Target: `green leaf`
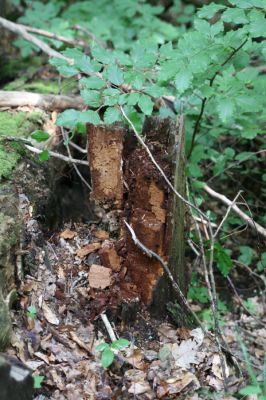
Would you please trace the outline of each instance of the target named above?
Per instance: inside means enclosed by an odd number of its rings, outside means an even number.
[[[100,343],[100,344],[96,346],[95,350],[98,351],[102,352],[103,351],[106,349],[108,349],[110,347],[109,344],[108,344],[104,342],[105,343]]]
[[[217,12],[225,8],[225,6],[219,4],[211,3],[208,5],[206,5],[201,8],[198,12],[197,15],[201,18],[211,19]]]
[[[216,106],[218,114],[222,122],[227,122],[233,116],[235,108],[234,102],[228,98],[218,98],[217,101],[217,106]]]
[[[112,350],[109,349],[111,348],[107,348],[103,350],[102,354],[101,361],[103,368],[108,368],[113,362],[114,358],[114,354]]]
[[[122,349],[129,346],[130,344],[131,343],[127,340],[122,338],[112,342],[111,347],[115,349]]]
[[[85,104],[89,105],[89,107],[97,108],[98,107],[101,105],[101,96],[99,92],[95,90],[91,90],[85,89],[80,91],[81,96],[84,100]]]
[[[127,104],[130,105],[136,105],[139,100],[140,96],[140,94],[138,93],[130,93],[127,98]]]
[[[94,125],[98,125],[102,123],[102,122],[97,112],[96,111],[88,110],[87,111],[81,112],[80,111],[78,122],[81,123],[90,123]]]
[[[34,385],[34,389],[40,389],[42,386],[43,381],[45,377],[41,375],[33,375]]]
[[[119,86],[120,85],[124,82],[123,73],[121,69],[116,65],[112,65],[108,67],[106,71],[106,75],[109,81],[115,85]]]
[[[265,8],[265,4],[264,0],[229,0],[231,4],[236,6],[239,8],[247,9],[250,8],[252,9],[253,7],[264,8]]]
[[[80,79],[80,83],[87,89],[101,89],[106,86],[106,82],[102,79],[96,76],[91,76],[93,77],[85,78]]]
[[[49,151],[46,149],[42,151],[39,155],[39,160],[42,161],[48,161],[50,157]]]
[[[73,127],[77,125],[79,118],[79,116],[80,112],[74,109],[68,109],[63,112],[58,116],[56,121],[56,125],[60,126],[64,126]]]
[[[232,259],[231,258],[223,247],[217,242],[216,242],[214,246],[214,260],[216,261],[218,268],[223,275],[226,276],[227,276],[231,269],[233,265]],[[209,254],[209,253],[210,252],[206,253]]]
[[[138,104],[142,112],[146,115],[151,115],[152,113],[154,104],[149,96],[143,95],[141,95],[140,97],[140,101],[139,99]]]
[[[104,115],[104,123],[108,125],[118,121],[121,121],[122,119],[120,111],[117,108],[113,107],[108,107],[105,112]]]
[[[188,89],[191,83],[193,78],[193,74],[187,69],[186,70],[182,70],[176,75],[175,80],[175,85],[177,89],[181,94],[187,89]]]
[[[266,252],[263,252],[261,255],[260,260],[257,264],[256,266],[259,271],[263,271],[266,267]]]
[[[244,11],[242,10],[244,9],[234,8],[229,8],[223,13],[222,18],[222,20],[225,22],[237,24],[244,24],[249,21],[248,20]]]
[[[254,252],[252,248],[248,246],[240,246],[239,249],[241,254],[238,258],[238,261],[242,262],[243,264],[250,265],[252,261],[254,256]]]
[[[50,137],[50,135],[46,132],[41,130],[38,130],[34,131],[31,135],[31,137],[35,140],[39,142],[43,142],[49,139]]]
[[[250,386],[247,386],[243,388],[239,391],[239,394],[247,396],[248,395],[258,394],[262,393],[261,388],[258,386],[248,385]]]
[[[252,37],[258,38],[256,37],[265,37],[266,35],[266,20],[264,14],[256,10],[252,10],[249,14],[250,20],[250,25],[249,29],[251,33]]]
[[[79,70],[75,67],[72,65],[70,65],[68,61],[63,59],[55,58],[53,58],[48,62],[52,65],[56,67],[60,74],[66,77],[71,77],[77,75],[79,72]]]

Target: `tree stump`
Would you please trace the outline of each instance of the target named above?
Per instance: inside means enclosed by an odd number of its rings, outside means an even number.
[[[184,258],[184,231],[185,209],[183,202],[177,198],[147,154],[146,150],[139,145],[134,133],[122,126],[117,124],[110,126],[96,126],[88,125],[89,155],[92,187],[91,199],[104,211],[106,222],[110,221],[110,215],[116,214],[117,226],[112,235],[113,244],[110,248],[115,249],[125,271],[125,276],[121,286],[124,292],[127,287],[129,297],[134,295],[139,297],[143,303],[159,316],[163,315],[168,302],[178,300],[172,289],[171,283],[165,273],[161,264],[156,260],[149,257],[136,247],[124,223],[125,220],[130,224],[139,240],[149,249],[157,253],[163,260],[167,262],[174,277],[185,295],[188,283],[188,276]],[[173,119],[160,119],[155,117],[146,119],[142,133],[155,159],[179,193],[185,198],[185,179],[184,128],[179,126]],[[104,266],[111,267],[105,263],[108,258],[106,253],[102,260]]]

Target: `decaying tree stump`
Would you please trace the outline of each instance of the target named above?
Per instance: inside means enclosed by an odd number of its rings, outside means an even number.
[[[121,267],[126,271],[124,280],[121,284],[123,289],[127,287],[131,295],[139,296],[143,303],[150,306],[158,314],[163,314],[167,302],[176,300],[170,282],[161,265],[157,260],[147,257],[134,243],[124,223],[124,219],[131,225],[138,238],[147,248],[152,250],[167,262],[174,277],[184,293],[186,293],[188,277],[184,259],[184,229],[185,209],[184,205],[173,193],[156,167],[150,159],[145,149],[139,145],[133,133],[120,125],[115,125],[106,127],[89,125],[88,130],[90,167],[91,171],[92,191],[91,196],[95,203],[102,208],[106,221],[111,221],[115,214],[117,225],[113,232],[113,241],[112,252],[116,251],[121,263]],[[144,125],[143,134],[146,138],[146,142],[159,165],[179,193],[185,196],[185,178],[184,171],[185,165],[183,131],[172,119],[148,118]],[[106,263],[106,253],[102,260],[104,266],[109,267]]]

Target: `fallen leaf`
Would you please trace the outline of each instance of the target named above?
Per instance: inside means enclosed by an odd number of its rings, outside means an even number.
[[[72,239],[78,234],[74,231],[72,231],[68,228],[64,230],[60,235],[61,238],[66,239]]]
[[[136,395],[144,394],[145,393],[151,391],[151,388],[148,382],[147,381],[145,382],[146,381],[142,382],[133,383],[128,390],[128,392],[133,394]]]
[[[93,233],[93,234],[96,238],[101,240],[105,240],[109,238],[109,233],[107,231],[103,230],[98,230],[94,232]]]
[[[59,325],[59,320],[52,310],[51,310],[45,302],[43,302],[42,307],[43,313],[46,320],[53,325]]]
[[[186,340],[188,341],[182,341],[180,345],[174,343],[172,347],[172,355],[175,360],[176,365],[186,369],[190,367],[190,364],[195,364],[196,362],[196,347],[195,343],[191,340]]]
[[[84,246],[79,249],[78,249],[76,253],[78,257],[82,258],[95,251],[101,248],[101,243],[97,242],[98,243],[92,243]]]
[[[93,264],[92,264],[89,272],[89,276],[88,278],[90,287],[94,288],[103,289],[111,285],[111,276],[112,270],[108,268],[99,265]]]

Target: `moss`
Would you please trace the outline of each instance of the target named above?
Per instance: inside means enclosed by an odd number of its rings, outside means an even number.
[[[0,180],[3,178],[10,178],[11,173],[20,158],[24,153],[24,147],[21,143],[13,142],[8,142],[4,140],[1,136],[27,137],[31,134],[31,132],[39,128],[43,123],[45,114],[40,112],[2,112],[0,115]]]
[[[23,90],[37,93],[46,94],[58,94],[59,90],[58,80],[35,80],[29,83],[26,83],[26,78],[21,77],[4,86],[4,90],[12,91],[17,90]],[[75,79],[72,78],[62,79],[61,90],[61,94],[68,94],[77,89],[77,84]]]
[[[44,114],[40,112],[34,112],[30,113],[22,112],[2,112],[0,115],[0,135],[13,136],[20,137],[18,136],[27,137],[34,130],[40,127],[44,120]]]
[[[10,175],[13,169],[16,165],[20,157],[18,153],[14,151],[15,152],[7,152],[7,148],[0,144],[0,179],[3,178],[8,178]]]

